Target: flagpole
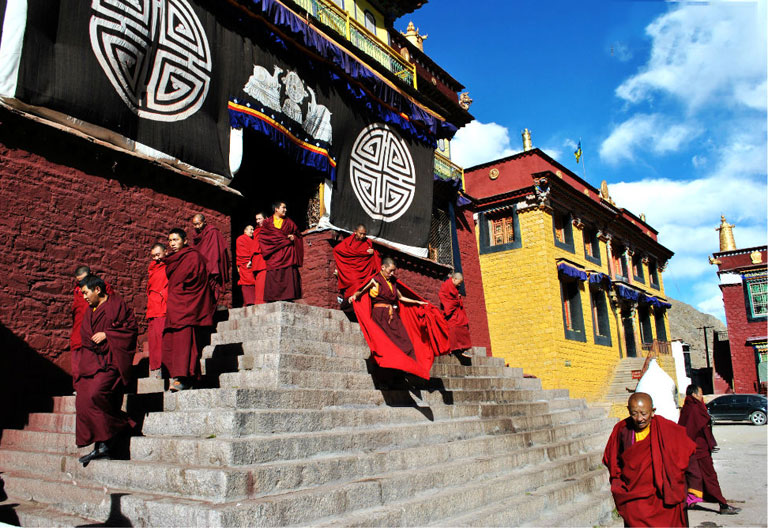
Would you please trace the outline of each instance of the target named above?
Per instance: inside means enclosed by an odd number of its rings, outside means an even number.
[[[584,178],[585,181],[587,181],[586,169],[586,165],[584,160],[583,147],[581,147],[581,160]],[[579,145],[581,145],[582,140],[581,136],[579,140]]]

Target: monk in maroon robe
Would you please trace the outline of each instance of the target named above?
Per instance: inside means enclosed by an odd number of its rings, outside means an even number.
[[[253,265],[254,243],[253,239],[254,227],[248,224],[244,229],[244,233],[236,239],[236,264],[238,272],[238,284],[241,289],[244,305],[251,305],[255,304],[255,277],[252,269]]]
[[[705,500],[709,502],[717,502],[720,506],[720,514],[737,514],[742,510],[729,505],[723,496],[711,456],[712,451],[717,445],[713,435],[711,418],[704,402],[702,389],[694,384],[690,384],[686,391],[686,398],[677,423],[686,429],[687,434],[696,444],[695,460],[698,465],[701,477],[700,484],[689,487],[689,504]]]
[[[223,296],[226,286],[230,278],[230,259],[226,240],[220,231],[215,227],[206,223],[205,216],[199,213],[193,217],[192,221],[195,232],[192,238],[192,246],[196,248],[204,258],[214,297],[216,302]]]
[[[152,259],[148,269],[148,279],[146,291],[147,295],[147,308],[146,315],[148,322],[149,368],[154,377],[160,377],[160,371],[162,364],[162,337],[165,326],[168,292],[168,281],[166,273],[166,266],[163,260],[167,255],[165,247],[161,243],[153,244],[150,255]]]
[[[626,526],[656,526],[661,527],[688,526],[686,503],[688,485],[686,473],[695,452],[695,444],[690,440],[682,427],[654,413],[651,397],[644,393],[634,393],[629,399],[628,406],[630,417],[617,423],[612,432],[605,449],[603,462],[609,470],[611,489],[617,509]]]
[[[213,322],[213,314],[215,303],[204,258],[195,248],[188,246],[186,233],[180,229],[172,229],[169,235],[169,245],[172,251],[165,260],[168,283],[168,298],[165,328],[163,334],[163,363],[172,379],[169,389],[173,391],[190,388],[193,379],[200,379],[200,370],[199,359],[206,337]]]
[[[450,347],[452,351],[462,351],[462,355],[466,357],[471,357],[467,352],[472,346],[469,330],[469,321],[463,305],[463,300],[458,288],[464,281],[462,273],[454,273],[451,277],[444,282],[440,288],[439,295],[442,310],[450,330]]]
[[[303,242],[301,234],[293,221],[286,217],[287,208],[285,202],[275,202],[273,205],[274,215],[264,220],[259,236],[259,244],[262,256],[266,264],[266,273],[264,295],[264,302],[287,301],[297,299],[302,297],[299,269],[303,264]]]
[[[95,442],[94,451],[80,458],[80,462],[86,467],[92,459],[109,457],[112,445],[117,436],[135,426],[134,422],[121,410],[124,392],[127,386],[138,334],[138,327],[132,312],[121,298],[114,294],[107,294],[104,282],[97,276],[89,275],[82,282],[82,293],[89,306],[84,316],[81,328],[82,348],[79,358],[76,403],[76,445],[81,448]]]
[[[363,287],[374,276],[379,273],[381,266],[381,259],[374,249],[371,241],[367,237],[367,231],[365,225],[359,224],[351,235],[343,240],[334,247],[333,251],[340,295],[343,300],[348,299],[352,293]]]
[[[256,213],[255,218],[256,224],[253,235],[253,243],[252,270],[254,277],[254,304],[264,304],[264,293],[266,277],[266,264],[261,252],[260,243],[260,234],[265,217],[262,213]]]
[[[84,316],[88,308],[88,304],[84,299],[81,288],[79,283],[91,273],[90,267],[81,264],[75,271],[74,295],[72,309],[72,326],[70,338],[70,348],[71,372],[73,380],[73,385],[78,376],[78,370],[79,358],[82,346],[81,333],[81,327]],[[107,293],[108,295],[113,293],[109,284],[106,284]]]
[[[428,380],[434,357],[449,352],[449,332],[445,321],[439,309],[420,298],[395,278],[396,266],[392,258],[385,258],[378,273],[361,289],[352,294],[348,300],[353,306],[365,338],[371,350],[373,358],[380,367],[399,370],[411,373]],[[410,297],[404,296],[401,290],[405,291]]]

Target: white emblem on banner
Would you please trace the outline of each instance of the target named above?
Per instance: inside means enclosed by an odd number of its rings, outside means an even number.
[[[140,117],[157,121],[176,121],[185,119],[200,110],[210,89],[212,64],[209,44],[202,23],[186,0],[93,0],[89,30],[92,49],[105,74],[120,97],[130,109]]]
[[[416,179],[414,163],[406,142],[385,124],[371,124],[358,135],[351,152],[349,174],[354,192],[363,209],[371,218],[388,222],[393,222],[402,216],[409,208],[414,198]]]

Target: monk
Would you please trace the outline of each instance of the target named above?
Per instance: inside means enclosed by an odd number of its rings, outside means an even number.
[[[265,217],[264,213],[257,213],[255,216],[255,226],[253,236],[253,248],[252,265],[251,269],[254,276],[254,304],[264,304],[264,293],[266,273],[266,264],[261,252],[259,240],[262,227]]]
[[[74,381],[78,378],[78,374],[77,370],[79,362],[79,357],[82,346],[81,334],[80,330],[84,316],[88,308],[88,304],[84,299],[80,284],[81,281],[91,274],[91,270],[89,266],[85,265],[79,265],[74,272],[74,293],[72,309],[72,328],[70,338],[71,370],[74,386]],[[107,295],[113,293],[108,283],[106,286]]]
[[[264,295],[264,302],[283,301],[290,301],[302,297],[299,269],[303,264],[303,240],[296,224],[286,216],[287,210],[285,202],[278,201],[272,204],[273,215],[265,219],[262,225],[259,237],[259,244],[262,256],[266,264],[266,271]]]
[[[213,322],[213,314],[215,303],[204,258],[196,248],[188,246],[187,234],[184,230],[177,228],[170,231],[168,239],[171,252],[165,260],[168,283],[168,296],[165,328],[163,334],[163,364],[172,379],[168,388],[172,391],[184,390],[191,388],[193,380],[200,378],[199,358]]]
[[[251,305],[255,304],[255,280],[253,270],[253,265],[254,243],[253,239],[254,227],[250,225],[245,226],[243,234],[236,239],[236,264],[238,272],[238,284],[241,289],[244,305]]]
[[[464,281],[463,274],[457,272],[452,274],[450,278],[446,280],[440,288],[439,295],[442,310],[450,329],[450,346],[452,351],[461,351],[461,355],[465,357],[472,357],[468,352],[472,346],[469,330],[469,321],[463,305],[463,300],[458,288]]]
[[[166,273],[166,265],[164,261],[167,255],[165,246],[159,242],[152,246],[150,254],[151,259],[148,270],[148,279],[146,291],[147,295],[147,308],[146,315],[148,323],[149,367],[151,376],[159,379],[162,363],[162,337],[165,326],[168,294],[168,281]]]
[[[638,392],[631,395],[628,402],[629,417],[616,424],[605,448],[603,463],[608,467],[611,489],[617,509],[626,526],[688,526],[686,506],[687,488],[686,472],[695,452],[695,444],[688,438],[685,429],[655,413],[651,397],[647,393]]]
[[[193,216],[192,223],[195,230],[191,245],[197,249],[204,258],[216,303],[223,295],[227,284],[230,278],[230,259],[226,241],[221,232],[214,226],[207,224],[204,214],[198,213]]]
[[[79,358],[76,403],[76,445],[82,447],[95,443],[93,451],[79,459],[85,468],[94,459],[109,458],[118,436],[135,426],[134,422],[121,410],[124,392],[127,385],[139,328],[132,312],[121,298],[114,294],[108,294],[104,280],[94,275],[88,275],[82,282],[82,294],[89,307],[84,316],[81,328],[82,350]]]
[[[374,249],[372,243],[367,237],[367,230],[365,225],[359,224],[353,233],[335,246],[333,250],[340,297],[343,301],[349,298],[351,294],[364,286],[374,276],[378,273],[381,267],[381,259]]]
[[[686,396],[678,423],[680,426],[684,427],[688,435],[696,444],[695,460],[698,465],[701,478],[701,485],[689,487],[689,504],[703,501],[720,503],[720,514],[732,515],[739,513],[741,509],[728,504],[721,491],[717,475],[713,465],[711,453],[717,444],[712,433],[712,422],[704,401],[702,389],[694,384],[690,384],[686,390]]]

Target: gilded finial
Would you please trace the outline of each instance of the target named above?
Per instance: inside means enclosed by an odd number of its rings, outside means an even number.
[[[522,131],[523,151],[528,151],[532,149],[533,148],[532,143],[531,135],[530,131],[527,128]]]
[[[600,187],[600,197],[604,200],[608,202],[613,205],[615,205],[614,201],[612,199],[609,194],[608,185],[606,180],[602,180]]]
[[[719,231],[720,252],[727,251],[732,251],[737,249],[733,233],[733,229],[736,225],[728,224],[723,214],[721,216],[721,225],[714,230]]]
[[[423,35],[419,34],[419,29],[415,27],[411,20],[408,25],[405,33],[400,33],[410,42],[417,47],[423,52],[423,41],[428,38],[428,35]]]
[[[646,222],[646,217],[645,213],[641,213],[640,217],[641,221]]]

